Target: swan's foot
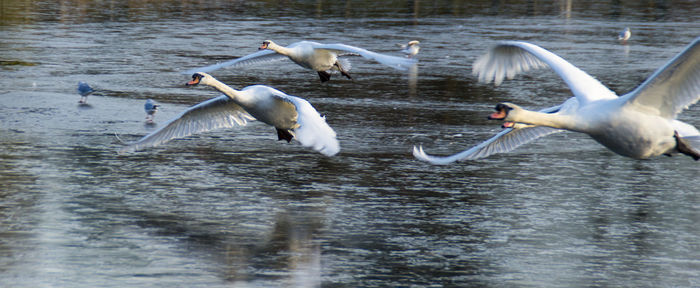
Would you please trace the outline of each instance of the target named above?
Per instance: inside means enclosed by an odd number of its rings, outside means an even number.
[[[331,77],[331,74],[325,71],[317,71],[319,76],[322,83],[325,82],[329,81]]]
[[[352,80],[352,77],[348,74],[346,70],[343,69],[339,62],[335,61],[337,62],[333,65],[335,65],[340,73],[344,76],[351,80]]]
[[[696,161],[700,160],[700,152],[696,150],[685,140],[679,135],[677,131],[674,131],[674,137],[676,140],[676,149],[677,149],[679,153],[685,154],[691,157]]]
[[[289,144],[293,138],[293,136],[288,130],[284,129],[276,128],[278,137],[278,140],[286,140]]]
[[[341,74],[351,80],[353,80],[353,78],[346,72],[342,70],[341,71],[340,70]]]

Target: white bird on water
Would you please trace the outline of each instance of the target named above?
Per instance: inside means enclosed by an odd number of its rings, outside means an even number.
[[[406,57],[411,58],[417,54],[420,50],[420,45],[419,47],[420,42],[417,40],[414,40],[410,41],[406,44],[396,44],[400,46],[402,50],[400,51],[405,54],[406,54]]]
[[[509,80],[517,74],[533,68],[551,67],[566,83],[575,95],[560,105],[537,112],[526,110],[512,103],[501,103],[496,106],[496,112],[490,115],[489,119],[504,120],[506,128],[517,122],[516,128],[508,128],[485,142],[455,155],[444,157],[432,156],[425,153],[421,147],[414,147],[413,153],[416,158],[435,164],[446,164],[456,161],[482,158],[497,153],[507,152],[545,135],[566,130],[585,133],[617,154],[638,159],[644,159],[664,154],[683,153],[696,160],[700,159],[700,132],[693,126],[675,119],[678,114],[700,99],[700,36],[682,51],[632,91],[619,97],[597,80],[558,56],[538,46],[526,42],[508,41],[497,45],[474,63],[473,72],[481,82],[500,84],[506,76]]]
[[[621,31],[618,36],[618,42],[619,40],[622,44],[626,44],[627,42],[631,37],[631,31],[629,27],[626,27],[625,30]]]
[[[153,123],[155,114],[160,106],[160,105],[155,104],[155,102],[151,99],[147,99],[146,103],[144,105],[144,109],[146,113],[146,122],[149,123]]]
[[[317,72],[322,83],[330,80],[331,73],[338,72],[349,79],[352,79],[348,72],[350,69],[350,63],[346,59],[338,57],[350,55],[358,55],[370,60],[374,60],[380,63],[399,70],[405,70],[417,62],[416,60],[393,56],[377,53],[361,48],[343,44],[324,44],[308,41],[297,42],[285,47],[276,44],[269,40],[265,40],[259,48],[261,51],[221,63],[204,67],[188,70],[183,74],[190,74],[198,72],[203,72],[207,73],[225,67],[237,67],[256,64],[263,62],[288,58],[300,66]]]
[[[186,85],[193,86],[200,84],[210,86],[225,94],[213,99],[198,104],[185,111],[159,129],[151,133],[121,149],[120,153],[131,152],[159,145],[173,139],[185,137],[194,134],[221,128],[229,128],[246,124],[248,120],[257,120],[275,127],[279,140],[285,140],[289,142],[294,138],[304,146],[309,147],[327,156],[332,156],[338,153],[340,149],[334,130],[326,123],[325,118],[318,113],[306,100],[286,94],[280,91],[264,85],[252,85],[237,91],[204,72],[196,72]]]

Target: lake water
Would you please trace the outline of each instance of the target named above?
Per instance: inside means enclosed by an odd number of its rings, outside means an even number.
[[[541,139],[511,153],[445,166],[433,166],[412,158],[412,145],[423,145],[429,154],[447,155],[466,149],[500,131],[499,124],[485,119],[497,102],[510,101],[532,109],[557,105],[572,94],[551,70],[531,71],[498,87],[477,83],[471,72],[472,62],[498,40],[526,40],[553,51],[594,76],[620,94],[631,90],[700,34],[700,9],[695,1],[659,1],[637,4],[600,1],[564,1],[544,4],[539,1],[339,1],[59,1],[1,1],[0,12],[0,287],[643,287],[700,287],[700,164],[685,156],[635,160],[614,154],[585,135],[565,132]],[[344,43],[399,56],[397,44],[420,39],[422,48],[416,71],[399,71],[359,58],[353,58],[352,81],[337,76],[322,85],[315,73],[284,61],[257,67],[218,70],[211,74],[235,88],[262,83],[309,100],[337,132],[342,152],[330,158],[294,143],[277,142],[274,130],[260,123],[202,134],[137,153],[118,155],[120,140],[134,141],[194,104],[219,95],[207,87],[184,88],[189,77],[178,72],[253,53],[266,38],[285,45],[302,40]],[[148,97],[163,105],[154,125],[144,124],[143,104]],[[78,106],[77,81],[85,81],[99,91],[83,106]],[[695,105],[679,118],[700,127],[700,109]],[[615,38],[627,26],[634,33],[626,46]]]

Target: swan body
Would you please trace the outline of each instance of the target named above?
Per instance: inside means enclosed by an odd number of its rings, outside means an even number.
[[[410,41],[406,44],[397,44],[402,48],[401,52],[407,55],[406,56],[406,57],[411,58],[417,54],[420,50],[420,45],[419,47],[420,42],[417,40],[414,40]]]
[[[512,78],[518,73],[531,69],[549,66],[566,82],[575,96],[564,103],[567,108],[556,111],[530,111],[511,103],[501,103],[496,106],[496,111],[488,118],[524,124],[521,129],[514,129],[502,132],[491,142],[510,141],[500,139],[508,135],[523,130],[541,127],[585,133],[617,154],[638,159],[644,159],[664,154],[668,155],[679,152],[691,156],[696,160],[700,159],[700,131],[691,125],[674,119],[680,112],[700,100],[700,36],[666,64],[657,70],[645,81],[634,90],[619,97],[597,80],[558,56],[540,47],[526,42],[506,41],[494,47],[474,63],[473,72],[483,82],[500,84],[504,78]],[[470,157],[437,157],[428,155],[420,149],[414,147],[414,155],[420,159],[437,164],[445,164]],[[507,152],[509,149],[503,149],[497,152]],[[530,142],[538,137],[529,137]]]
[[[173,139],[216,129],[244,125],[250,120],[257,120],[272,126],[276,128],[279,140],[285,140],[289,142],[294,138],[304,146],[310,147],[327,156],[332,156],[338,153],[340,149],[335,133],[322,116],[306,100],[286,94],[280,91],[264,85],[257,85],[249,86],[241,90],[235,90],[205,73],[199,72],[193,75],[193,80],[187,83],[191,86],[201,84],[214,87],[225,95],[223,95],[196,105],[184,112],[160,129],[121,149],[120,153],[136,151],[145,148],[159,145]]]
[[[190,74],[198,72],[203,72],[207,73],[225,67],[238,67],[287,58],[300,66],[317,72],[322,82],[330,80],[331,72],[339,72],[347,78],[352,79],[348,72],[350,68],[349,62],[338,58],[342,56],[357,55],[369,59],[399,70],[406,70],[417,61],[413,59],[409,59],[377,53],[361,48],[343,44],[324,44],[308,41],[297,42],[287,46],[278,45],[270,40],[266,40],[260,47],[258,52],[222,63],[194,69],[184,72],[184,74]]]
[[[94,92],[96,91],[86,83],[81,81],[79,81],[77,91],[81,96],[81,98],[78,103],[84,104],[88,103],[87,102],[87,97]]]
[[[146,122],[151,123],[153,123],[154,119],[154,116],[160,106],[160,105],[155,104],[155,102],[151,99],[147,99],[146,103],[144,105],[144,109],[146,113]]]

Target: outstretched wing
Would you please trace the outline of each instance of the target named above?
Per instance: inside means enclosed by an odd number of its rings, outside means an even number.
[[[535,45],[526,42],[512,41],[505,41],[491,48],[488,53],[480,57],[473,65],[473,74],[478,76],[479,81],[487,83],[493,81],[497,86],[506,78],[511,79],[519,73],[548,66],[560,76],[583,105],[589,102],[602,99],[616,99],[617,95],[593,77],[578,68],[555,54]]]
[[[623,97],[628,97],[627,103],[631,105],[640,105],[646,107],[645,111],[652,111],[657,110],[660,116],[672,119],[684,109],[700,100],[700,37],[698,37],[680,53],[672,59],[665,65],[654,72],[650,77],[634,90]]]
[[[181,138],[198,133],[209,131],[222,128],[228,128],[245,125],[248,120],[256,120],[246,112],[243,108],[236,104],[227,95],[222,95],[191,107],[172,120],[165,124],[161,128],[126,146],[119,150],[120,154],[129,152],[133,152],[165,143],[173,139]]]
[[[207,73],[226,67],[238,67],[257,64],[273,61],[279,60],[287,58],[286,56],[277,53],[271,50],[262,50],[257,52],[238,58],[224,62],[208,66],[197,68],[192,69],[182,72],[182,74],[190,75],[197,72],[203,72]]]
[[[312,42],[308,42],[313,45],[314,49],[325,49],[334,51],[338,56],[347,55],[359,55],[367,59],[373,60],[393,68],[400,70],[406,70],[418,62],[417,60],[410,58],[400,57],[387,55],[374,52],[361,48],[343,44],[323,44]]]
[[[445,165],[456,161],[467,160],[474,160],[487,157],[494,154],[509,152],[523,145],[545,136],[555,133],[564,131],[565,130],[542,126],[526,126],[522,128],[508,128],[503,130],[489,139],[471,148],[456,154],[448,156],[434,156],[426,154],[422,147],[414,147],[413,154],[415,158],[437,165]],[[578,108],[578,99],[573,97],[566,100],[563,104],[543,109],[538,112],[544,113],[568,113],[574,111]]]
[[[422,146],[414,147],[413,154],[415,158],[437,165],[445,165],[456,161],[469,160],[474,160],[487,157],[494,154],[510,152],[518,147],[544,136],[563,131],[563,130],[542,126],[533,126],[529,127],[515,129],[511,128],[505,129],[491,138],[469,149],[453,155],[442,157],[429,155],[423,151]]]

